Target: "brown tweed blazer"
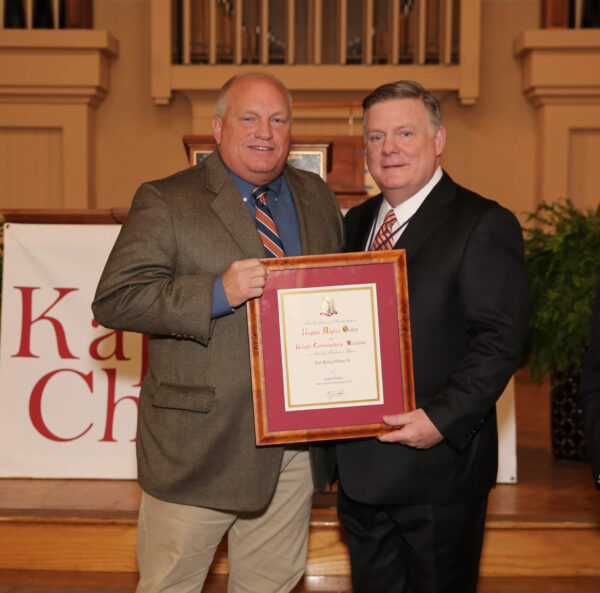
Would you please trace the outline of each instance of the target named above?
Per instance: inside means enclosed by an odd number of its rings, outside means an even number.
[[[216,275],[223,274],[234,260],[266,256],[253,222],[233,182],[216,151],[201,164],[164,179],[143,184],[136,193],[132,206],[102,274],[92,307],[97,321],[107,327],[149,334],[149,367],[140,394],[137,440],[138,478],[142,489],[161,500],[234,511],[256,511],[267,505],[276,484],[283,447],[255,447],[246,313],[245,306],[219,319],[211,320],[213,283]],[[333,253],[342,250],[342,221],[335,197],[320,177],[287,166],[284,173],[297,209],[303,254]]]

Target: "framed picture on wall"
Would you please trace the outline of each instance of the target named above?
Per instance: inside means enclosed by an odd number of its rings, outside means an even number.
[[[305,147],[299,148],[298,145],[293,145],[290,150],[287,163],[299,169],[312,172],[317,174],[324,180],[326,180],[327,174],[327,155],[328,147],[324,145],[323,146]]]
[[[201,163],[207,156],[211,154],[212,149],[195,149],[191,156],[191,165],[196,165]]]
[[[318,174],[323,180],[327,180],[327,172],[331,170],[332,141],[316,139],[293,139],[290,148],[288,163],[297,168]],[[215,143],[212,136],[189,135],[183,137],[183,141],[191,167],[202,162],[215,148]]]

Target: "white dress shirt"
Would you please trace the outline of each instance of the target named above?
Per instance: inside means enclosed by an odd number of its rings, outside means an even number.
[[[415,194],[394,208],[397,221],[392,228],[392,243],[395,244],[400,236],[404,231],[409,221],[422,204],[433,188],[439,181],[442,177],[443,173],[442,168],[438,167],[429,182]],[[388,211],[393,208],[384,197],[379,210],[378,215],[375,220],[369,236],[365,250],[369,250],[371,246],[379,228],[383,223]]]

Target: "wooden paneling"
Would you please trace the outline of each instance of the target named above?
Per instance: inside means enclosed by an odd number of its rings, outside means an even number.
[[[65,28],[93,29],[93,0],[65,0]]]
[[[118,224],[123,223],[129,210],[128,208],[115,208],[103,210],[77,209],[48,209],[0,208],[0,214],[6,222],[37,224]]]
[[[137,520],[114,520],[108,521],[55,519],[33,518],[14,518],[0,526],[0,568],[55,570],[93,571],[104,572],[137,572],[135,553]]]
[[[600,204],[600,197],[598,188],[600,188],[600,169],[599,165],[600,145],[600,124],[597,128],[575,129],[571,130],[569,138],[569,168],[568,197],[579,207],[588,207],[596,210]]]
[[[62,145],[62,130],[58,128],[40,128],[10,127],[0,127],[0,206],[11,208],[34,208],[40,205],[53,208],[64,207],[63,195],[64,181],[63,177],[64,169]]]
[[[524,31],[514,41],[514,54],[522,59],[523,76],[522,83],[524,93],[537,110],[537,154],[538,200],[550,202],[567,197],[572,190],[587,197],[583,200],[597,203],[596,186],[582,186],[589,179],[593,184],[597,179],[597,152],[590,161],[587,150],[595,151],[598,147],[594,136],[600,129],[600,80],[597,74],[600,70],[600,30],[547,29]],[[577,204],[582,205],[579,195],[572,195]],[[582,157],[585,162],[575,163],[577,157]]]
[[[362,192],[364,183],[364,159],[363,155],[364,143],[362,136],[333,136],[331,139],[333,143],[332,160],[332,167],[327,179],[328,183],[333,191],[338,193],[349,192]]]
[[[553,28],[557,27],[561,28],[565,28],[569,26],[569,0],[541,0],[541,28]]]
[[[0,69],[2,76],[0,87],[0,127],[4,136],[2,142],[6,150],[11,149],[9,181],[0,181],[2,205],[46,207],[93,207],[95,203],[95,142],[94,109],[109,90],[109,59],[117,55],[118,45],[116,39],[106,32],[90,30],[3,30],[0,36]],[[35,146],[37,136],[40,145]]]

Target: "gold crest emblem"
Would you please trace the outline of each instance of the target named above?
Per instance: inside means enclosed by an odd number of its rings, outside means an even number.
[[[337,314],[333,297],[328,296],[323,299],[321,307],[321,315],[330,316]]]

